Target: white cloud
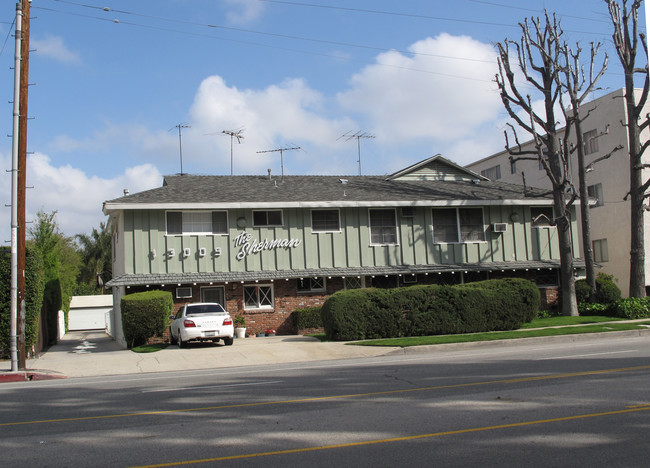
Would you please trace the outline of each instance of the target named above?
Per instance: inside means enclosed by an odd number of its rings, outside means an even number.
[[[31,39],[31,47],[33,47],[38,55],[67,63],[77,63],[81,61],[79,55],[73,52],[66,47],[63,40],[60,36],[57,36],[46,34],[43,39]]]
[[[417,42],[409,48],[410,56],[394,51],[383,53],[378,56],[375,64],[368,66],[352,77],[350,89],[339,94],[338,99],[342,107],[352,112],[364,115],[372,122],[373,130],[379,139],[395,142],[416,139],[448,141],[471,137],[477,127],[485,124],[496,118],[502,107],[493,79],[496,71],[496,55],[491,45],[482,43],[466,36],[456,36],[442,34],[434,38],[428,38]],[[460,59],[445,58],[450,55],[464,58]]]
[[[321,115],[326,114],[326,99],[300,79],[291,80],[259,90],[242,90],[228,86],[220,76],[212,76],[202,81],[191,109],[192,126],[183,137],[185,155],[185,141],[192,155],[201,157],[217,170],[211,173],[229,174],[230,140],[220,133],[224,130],[237,130],[243,128],[244,142],[235,148],[235,173],[240,174],[252,170],[259,170],[268,167],[279,167],[273,155],[263,155],[256,152],[287,145],[294,146],[307,142],[306,152],[315,147],[325,150],[338,146],[336,140],[344,131],[354,125],[349,118],[329,119]],[[204,151],[209,144],[211,151]],[[206,144],[208,136],[213,139]],[[320,161],[314,161],[315,166]]]
[[[227,13],[227,18],[231,23],[240,24],[248,23],[257,20],[261,15],[264,10],[264,2],[257,0],[226,0],[225,3],[233,8]]]
[[[123,196],[123,190],[128,189],[133,193],[161,186],[162,176],[154,166],[149,164],[126,168],[123,173],[111,179],[88,175],[82,171],[69,165],[54,166],[48,156],[39,153],[28,156],[27,165],[27,186],[34,187],[27,190],[26,197],[26,220],[34,220],[39,209],[49,213],[57,210],[57,221],[62,231],[69,236],[81,233],[87,233],[107,219],[102,212],[103,201]],[[7,196],[6,204],[10,204],[11,179],[8,175],[0,179],[0,189]],[[0,212],[1,224],[6,227],[5,239],[9,239],[10,219],[10,209]],[[0,157],[0,163],[5,167],[11,167],[11,161],[9,156]]]

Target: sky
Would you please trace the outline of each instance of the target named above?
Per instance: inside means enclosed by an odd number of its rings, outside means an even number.
[[[276,174],[295,175],[387,175],[439,153],[462,166],[503,150],[507,116],[496,89],[496,43],[521,38],[520,21],[545,14],[545,9],[558,15],[568,45],[601,43],[598,65],[609,54],[608,69],[594,98],[625,85],[611,37],[612,29],[605,1],[437,0],[191,0],[33,0],[31,10],[27,193],[27,220],[34,220],[38,211],[56,212],[56,222],[66,236],[89,232],[108,219],[102,213],[102,202],[162,185],[163,175],[180,173],[222,175],[234,175]],[[0,104],[0,131],[9,136],[0,140],[0,167],[11,170],[15,2],[5,1],[0,7]],[[11,174],[0,175],[0,234],[5,242],[10,239]],[[230,136],[223,131],[238,132],[242,140]]]

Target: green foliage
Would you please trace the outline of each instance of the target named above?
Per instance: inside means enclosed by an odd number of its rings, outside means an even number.
[[[585,279],[581,279],[576,281],[575,282],[575,288],[576,296],[578,304],[583,303],[587,303],[589,300],[590,289],[589,285]]]
[[[525,280],[504,279],[452,286],[433,285],[388,289],[358,289],[338,292],[329,297],[321,309],[322,320],[328,340],[353,340],[394,337],[465,333],[496,330],[508,330],[520,327],[522,323],[532,320],[539,306],[539,291],[533,283]]]
[[[617,285],[613,276],[600,272],[596,278],[596,286],[597,290],[596,297],[596,302],[607,304],[615,302],[621,299],[621,292]]]
[[[322,328],[321,307],[319,306],[303,308],[294,310],[291,315],[294,325],[298,329],[313,329]]]
[[[124,296],[121,301],[122,321],[123,332],[128,346],[131,348],[145,344],[149,338],[163,334],[167,327],[169,322],[168,318],[171,314],[173,309],[173,301],[172,294],[167,291],[163,291],[154,290],[144,292],[136,293]]]
[[[236,315],[233,320],[234,326],[237,327],[245,327],[245,317],[242,315]]]
[[[603,304],[607,304],[615,302],[621,298],[621,292],[616,283],[615,277],[601,272],[596,276],[596,291],[595,302]],[[578,303],[587,303],[589,299],[590,288],[585,279],[582,279],[575,282],[576,295]]]
[[[25,304],[25,337],[26,349],[28,350],[38,341],[38,325],[42,305],[44,288],[43,269],[41,258],[28,249],[26,253]],[[9,248],[0,248],[0,357],[8,357],[10,349],[10,322],[11,300],[11,254]]]
[[[58,335],[58,313],[62,306],[62,295],[60,279],[56,278],[47,282],[45,285],[43,300],[43,310],[44,310],[47,323],[47,329],[48,345],[56,344]]]
[[[41,258],[44,266],[45,281],[48,285],[52,281],[58,280],[60,293],[47,292],[52,298],[51,294],[60,295],[61,299],[59,308],[54,311],[48,307],[47,314],[48,323],[58,318],[48,315],[53,313],[58,317],[58,310],[63,310],[67,313],[72,296],[77,284],[77,278],[79,274],[80,258],[72,238],[68,238],[61,233],[55,218],[57,211],[48,214],[39,210],[35,224],[27,231],[30,237],[29,244]],[[56,333],[49,335],[56,338]],[[48,328],[52,331],[54,325]],[[49,298],[45,298],[46,304]]]
[[[642,298],[625,298],[610,304],[608,309],[609,315],[629,319],[635,319],[650,318],[650,297],[644,297]]]
[[[579,316],[609,316],[614,311],[611,311],[611,307],[607,304],[580,302],[578,305]]]
[[[81,269],[80,282],[91,286],[96,290],[95,294],[102,290],[104,285],[112,278],[112,257],[111,234],[105,223],[101,222],[99,230],[94,227],[90,235],[84,234],[79,234],[75,237],[81,246],[82,265]]]

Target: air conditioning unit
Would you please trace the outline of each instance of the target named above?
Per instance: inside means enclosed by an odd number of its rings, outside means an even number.
[[[507,223],[493,223],[492,228],[494,233],[495,232],[502,233],[507,231]]]

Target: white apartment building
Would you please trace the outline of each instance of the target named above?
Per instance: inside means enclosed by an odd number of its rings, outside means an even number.
[[[629,190],[629,157],[627,131],[624,125],[627,121],[623,88],[582,105],[582,110],[590,113],[582,123],[586,144],[586,165],[610,152],[619,145],[623,147],[608,159],[598,162],[587,174],[588,193],[596,200],[590,207],[591,233],[595,261],[603,267],[599,270],[615,277],[624,296],[627,297],[629,289],[630,247],[630,203],[624,199]],[[552,187],[539,161],[522,160],[511,163],[508,151],[501,152],[467,165],[467,168],[493,180],[510,183],[542,188]],[[650,216],[645,212],[646,290],[650,284]],[[578,188],[577,153],[573,154],[571,161],[571,172],[574,183]],[[580,235],[580,257],[584,251]],[[648,140],[648,130],[642,134],[644,140]],[[534,144],[530,141],[523,146],[529,148]],[[523,131],[519,131],[520,138],[524,137]],[[644,180],[648,178],[650,174],[645,174]]]

